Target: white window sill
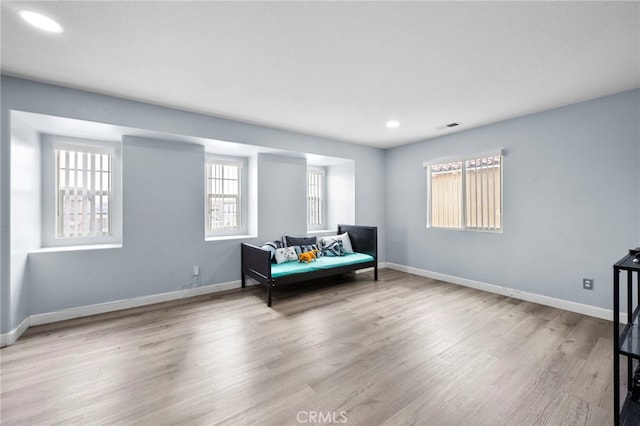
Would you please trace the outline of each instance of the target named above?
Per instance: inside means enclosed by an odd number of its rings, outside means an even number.
[[[97,244],[93,245],[66,246],[56,247],[49,247],[32,250],[27,253],[31,254],[43,253],[58,252],[77,251],[90,250],[116,249],[123,248],[122,244]]]
[[[205,242],[216,241],[235,240],[244,239],[248,239],[257,238],[257,236],[253,235],[230,235],[228,236],[219,236],[205,237]]]
[[[335,234],[336,232],[336,230],[309,230],[306,232],[310,235],[317,234]]]

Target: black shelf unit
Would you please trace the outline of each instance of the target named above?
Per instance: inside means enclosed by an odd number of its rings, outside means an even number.
[[[640,425],[640,402],[632,400],[633,359],[640,360],[640,325],[639,321],[640,307],[640,264],[633,261],[640,258],[640,247],[630,250],[628,254],[613,265],[614,315],[614,354],[613,358],[614,376],[614,425]],[[627,301],[627,324],[620,324],[620,275],[626,271]],[[627,390],[623,406],[620,410],[621,395],[620,387],[620,355],[626,356]],[[634,286],[636,290],[636,297],[634,300]]]

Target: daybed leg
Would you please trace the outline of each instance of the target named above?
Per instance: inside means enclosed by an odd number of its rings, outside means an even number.
[[[271,287],[272,287],[270,283],[267,283],[267,306],[270,307],[271,307],[272,303],[271,292]]]
[[[241,287],[244,288],[245,288],[246,284],[246,275],[243,273],[241,273]]]
[[[374,268],[374,280],[377,281],[378,281],[378,268],[377,264]]]

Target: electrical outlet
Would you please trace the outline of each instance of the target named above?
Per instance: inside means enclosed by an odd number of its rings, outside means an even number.
[[[583,289],[589,290],[593,290],[594,288],[594,280],[589,278],[583,278]]]
[[[197,277],[200,274],[199,265],[194,265],[193,268],[193,275]]]

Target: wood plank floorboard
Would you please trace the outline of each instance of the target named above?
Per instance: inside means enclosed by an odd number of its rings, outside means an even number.
[[[394,425],[605,425],[613,423],[612,384],[612,326],[611,322],[383,268],[376,283],[369,272],[275,289],[272,308],[266,307],[263,287],[234,290],[29,328],[15,344],[0,350],[0,423],[4,425],[178,425],[297,425],[301,424]]]

